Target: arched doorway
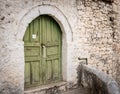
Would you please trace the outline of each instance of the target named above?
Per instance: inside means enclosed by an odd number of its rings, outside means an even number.
[[[62,44],[62,33],[60,28],[56,21],[51,17],[47,15],[42,15],[38,17],[30,23],[26,31],[23,40],[24,40],[24,44],[25,62],[25,87],[37,86],[38,85],[48,84],[53,82],[57,82],[62,80]]]

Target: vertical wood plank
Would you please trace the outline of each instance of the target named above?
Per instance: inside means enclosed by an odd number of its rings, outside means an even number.
[[[30,62],[26,62],[28,63],[25,63],[25,83],[26,85],[30,85]]]
[[[34,41],[32,37],[32,36],[34,33],[34,23],[33,21],[30,25],[30,42],[33,42]]]
[[[34,30],[33,34],[36,35],[36,38],[32,40],[37,41],[39,41],[39,18],[38,18],[36,19],[35,20],[33,25],[35,26],[33,26]]]
[[[52,66],[51,62],[52,64],[51,60],[48,60],[47,63],[47,69],[46,78],[48,83],[50,83],[50,82],[52,78]]]
[[[58,59],[55,59],[53,63],[54,69],[54,79],[58,80],[59,78],[58,74],[59,76],[59,63]]]
[[[42,84],[46,84],[46,67],[47,69],[46,64],[46,60],[44,59],[42,59]]]
[[[39,82],[39,62],[31,62],[32,74],[32,84]]]
[[[51,40],[51,19],[48,19],[47,24],[47,42],[48,44]]]

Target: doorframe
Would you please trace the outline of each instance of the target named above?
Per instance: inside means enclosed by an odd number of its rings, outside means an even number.
[[[68,81],[72,80],[70,78],[69,71],[72,64],[71,61],[72,63],[72,52],[71,54],[72,46],[71,44],[73,40],[73,34],[72,29],[67,18],[64,14],[60,9],[53,5],[43,4],[45,5],[40,4],[42,5],[38,5],[31,8],[29,8],[21,12],[16,20],[15,24],[18,24],[16,25],[17,29],[15,35],[16,36],[16,40],[20,40],[22,42],[23,46],[23,49],[24,47],[24,43],[23,38],[26,30],[29,24],[30,23],[36,18],[41,15],[45,15],[44,14],[51,16],[59,25],[61,29],[62,33],[62,74],[63,80]],[[23,62],[25,61],[24,55],[22,58]],[[22,51],[23,51],[24,54],[24,49]]]

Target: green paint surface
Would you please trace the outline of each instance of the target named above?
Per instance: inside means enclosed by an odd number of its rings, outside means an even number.
[[[24,43],[25,59],[25,87],[29,87],[34,86],[48,84],[62,80],[62,72],[61,61],[61,57],[62,47],[61,49],[62,43],[62,33],[60,28],[56,21],[51,17],[46,15],[41,15],[30,23],[26,31],[23,39],[25,44]]]

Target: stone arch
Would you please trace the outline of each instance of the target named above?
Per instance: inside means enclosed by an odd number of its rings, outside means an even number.
[[[17,39],[19,38],[21,40],[23,38],[26,28],[29,24],[31,22],[40,15],[46,14],[54,18],[60,26],[62,30],[62,31],[64,34],[66,38],[66,41],[72,41],[72,30],[70,25],[67,19],[67,18],[60,9],[52,5],[47,5],[48,4],[44,5],[38,5],[33,7],[29,9],[27,9],[24,11],[20,13],[23,14],[18,17],[18,23],[19,21],[18,26],[18,28],[16,33]]]
[[[46,14],[54,18],[59,25],[61,29],[62,33],[62,70],[63,80],[68,81],[69,81],[69,77],[70,78],[68,75],[69,65],[68,63],[72,64],[70,63],[72,60],[71,55],[70,51],[71,53],[71,48],[70,44],[71,46],[70,42],[72,42],[72,30],[70,25],[66,17],[61,10],[56,7],[52,5],[46,5],[48,4],[44,5],[46,4],[42,5],[38,5],[26,10],[20,13],[19,17],[17,18],[18,26],[17,30],[16,30],[17,32],[15,33],[16,37],[16,39],[22,41],[23,39],[23,37],[25,33],[26,29],[30,22],[39,16],[42,15]],[[24,61],[24,56],[23,59]],[[24,45],[23,46],[24,48]],[[23,51],[24,53],[24,50]]]

